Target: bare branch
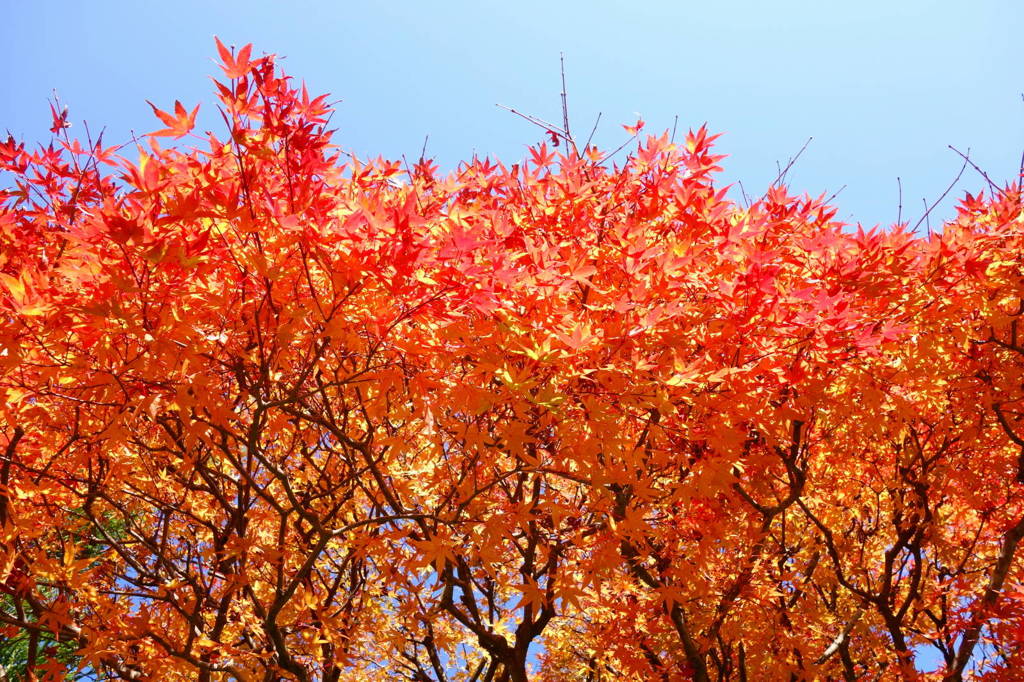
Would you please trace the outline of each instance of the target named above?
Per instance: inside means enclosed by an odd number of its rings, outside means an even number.
[[[786,166],[780,169],[777,176],[770,184],[770,186],[774,186],[784,179],[785,176],[804,152],[814,137],[808,137],[808,138],[798,152],[788,160]]]
[[[962,153],[956,148],[951,145],[947,145],[947,147],[958,155],[985,179],[985,180],[994,194],[998,194],[1000,190],[996,184],[991,179],[986,172],[976,165],[969,157],[969,149],[967,154]]]
[[[927,209],[924,214],[915,224],[912,229],[915,230],[925,221],[934,209],[948,194],[959,181],[968,163],[966,159],[957,174],[953,180],[945,190]],[[929,226],[929,234],[930,232],[930,224]]]

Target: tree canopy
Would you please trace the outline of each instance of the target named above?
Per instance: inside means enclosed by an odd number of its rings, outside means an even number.
[[[964,197],[953,220],[927,234],[906,223],[871,231],[842,224],[824,199],[795,195],[779,180],[748,205],[732,201],[715,181],[720,159],[703,127],[676,140],[627,128],[638,139],[622,157],[578,143],[558,127],[519,164],[474,158],[443,174],[434,163],[357,159],[332,144],[327,99],[312,96],[247,46],[236,53],[217,43],[225,75],[215,85],[226,132],[194,134],[196,109],[152,107],[164,127],[139,142],[137,162],[121,148],[69,136],[66,112],[54,112],[53,142],[35,151],[9,138],[0,150],[0,527],[0,637],[9,641],[0,672],[29,679],[292,680],[577,680],[1010,679],[1024,664],[1024,361],[1024,214],[1019,180]],[[925,650],[940,667],[921,671]]]

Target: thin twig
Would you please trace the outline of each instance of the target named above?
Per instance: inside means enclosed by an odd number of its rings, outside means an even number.
[[[595,133],[602,115],[599,111],[590,133],[588,136],[586,143],[584,147],[586,150],[590,147],[592,139]]]
[[[546,130],[550,133],[557,135],[568,142],[569,138],[566,132],[560,128],[537,117],[523,113],[513,108],[497,102],[496,106],[506,110]]]
[[[957,154],[986,180],[987,183],[994,194],[1000,191],[998,187],[990,178],[987,173],[978,167],[974,162],[969,159],[969,155],[966,155],[951,145],[946,146]]]
[[[403,164],[405,168],[406,173],[408,176],[411,183],[414,179],[414,175],[410,166],[407,159],[406,155],[403,153],[401,156]],[[393,187],[401,187],[401,182],[396,183],[394,178],[389,178],[388,183]]]
[[[745,208],[749,209],[751,202],[749,197],[745,190],[742,180],[738,180],[738,184],[745,204]]]
[[[844,191],[847,186],[846,184],[842,185],[842,186],[826,199],[825,204],[829,204],[843,191]]]
[[[561,99],[563,123],[563,128],[567,140],[578,156],[578,152],[570,130],[565,72],[564,53],[560,53],[560,63],[561,83],[562,87],[561,92]]]
[[[897,225],[902,224],[902,189],[901,178],[897,175],[898,193],[898,208]]]
[[[638,135],[636,132],[631,137],[613,151],[606,155],[601,158],[600,163],[604,162],[615,155],[624,148],[632,142],[637,139]]]
[[[1024,150],[1022,150],[1022,153],[1019,168],[1019,174],[1018,181],[1024,183]],[[1024,93],[1021,93],[1021,98],[1024,102]]]
[[[787,164],[784,168],[780,169],[778,174],[774,181],[771,184],[772,187],[781,181],[797,161],[813,139],[813,137],[809,137],[805,142],[796,155],[790,158]]]
[[[947,195],[958,182],[967,166],[968,161],[967,161],[965,156],[965,160],[956,176],[943,193],[927,209],[924,215],[915,224],[913,228],[916,231],[920,224],[927,219],[931,212]],[[929,223],[928,228],[929,236],[931,232],[930,223]]]
[[[675,115],[670,139],[670,143],[674,143],[674,139],[676,134],[678,122],[678,115]]]

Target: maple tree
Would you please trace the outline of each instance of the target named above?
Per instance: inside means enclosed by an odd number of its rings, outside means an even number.
[[[512,167],[477,157],[445,175],[427,158],[413,165],[341,155],[328,130],[329,105],[280,73],[271,57],[217,45],[226,77],[215,85],[227,134],[193,134],[197,111],[176,102],[131,161],[117,148],[68,136],[66,110],[54,116],[54,142],[35,152],[9,138],[0,148],[5,180],[0,218],[0,635],[15,646],[26,679],[306,680],[572,680],[1007,679],[1024,666],[1024,353],[1024,220],[1019,182],[965,198],[943,230],[924,236],[903,223],[886,230],[851,230],[822,199],[793,195],[779,182],[748,206],[736,204],[714,183],[719,157],[703,127],[678,144],[667,135],[646,137],[621,163],[551,126],[558,149],[542,144]],[[927,648],[942,664],[928,673],[915,660]],[[191,147],[162,144],[191,135]]]

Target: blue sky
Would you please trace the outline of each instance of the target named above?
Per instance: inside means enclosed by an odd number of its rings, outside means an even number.
[[[814,194],[839,190],[839,219],[869,224],[894,222],[898,204],[897,176],[902,178],[904,217],[922,214],[922,198],[938,198],[962,163],[947,145],[970,151],[975,162],[1001,183],[1015,177],[1024,147],[1023,4],[1011,0],[970,3],[903,0],[844,2],[532,2],[214,2],[134,3],[6,0],[0,33],[5,69],[0,125],[27,142],[47,139],[47,98],[56,88],[80,134],[85,119],[94,131],[106,125],[110,142],[159,127],[144,100],[167,109],[177,98],[188,104],[204,102],[199,125],[216,128],[209,75],[215,74],[213,34],[236,46],[253,41],[256,50],[286,55],[285,68],[316,92],[329,92],[342,100],[334,119],[340,145],[361,155],[416,156],[428,134],[428,149],[446,169],[476,153],[514,162],[543,137],[538,129],[495,106],[500,102],[552,121],[560,118],[559,52],[565,52],[571,117],[576,133],[586,135],[599,111],[604,115],[594,140],[615,147],[625,138],[620,125],[643,115],[650,131],[670,128],[677,114],[681,130],[706,122],[713,131],[724,132],[725,182],[741,180],[749,193],[760,193],[809,136],[814,138],[789,177],[794,188]],[[985,185],[977,174],[966,173],[959,188],[974,190]],[[931,215],[949,217],[954,193]]]

